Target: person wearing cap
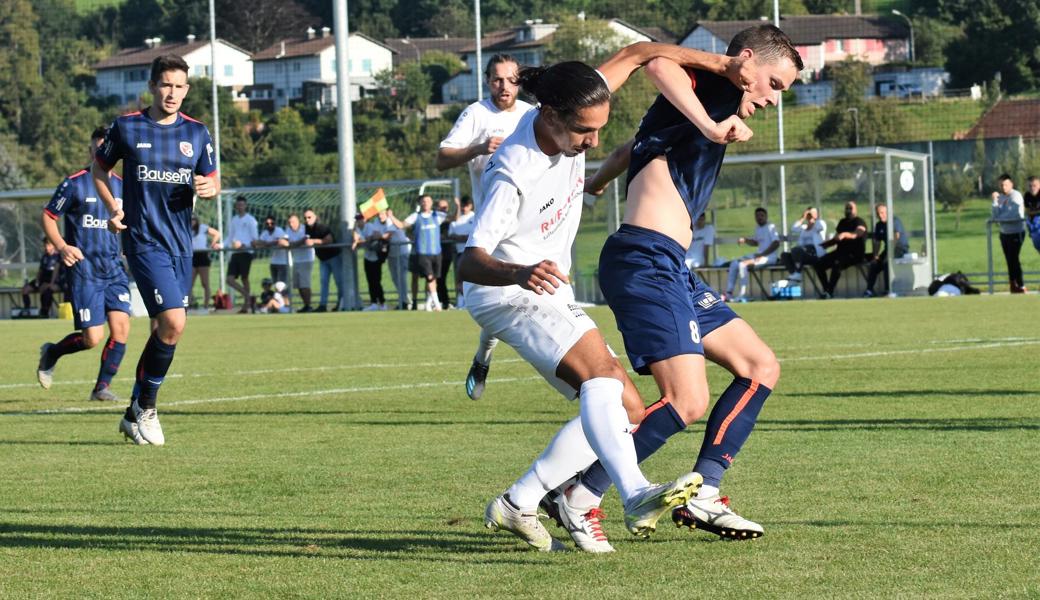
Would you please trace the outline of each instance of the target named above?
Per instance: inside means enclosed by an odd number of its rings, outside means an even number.
[[[285,299],[284,293],[287,285],[282,281],[274,282],[269,278],[262,279],[262,286],[263,290],[261,294],[258,309],[259,313],[285,313],[289,312],[289,308]]]

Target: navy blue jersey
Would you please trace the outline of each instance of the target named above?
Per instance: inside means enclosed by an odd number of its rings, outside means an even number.
[[[44,253],[41,257],[39,264],[36,281],[43,283],[50,283],[54,277],[54,273],[61,263],[61,257],[60,253],[56,252],[52,254]]]
[[[85,258],[73,268],[80,274],[92,279],[108,279],[123,271],[119,238],[107,229],[109,211],[98,195],[89,171],[85,169],[67,177],[57,189],[44,210],[47,215],[56,220],[65,216],[64,238],[67,243],[80,249]],[[109,180],[111,190],[118,203],[122,201],[122,180],[114,174]]]
[[[179,113],[174,123],[167,125],[158,124],[145,111],[127,114],[116,119],[96,155],[97,162],[109,170],[119,160],[123,160],[123,209],[125,216],[124,250],[127,255],[157,250],[162,250],[173,256],[192,256],[190,221],[193,205],[193,175],[212,176],[216,171],[210,134],[205,125]]]
[[[657,156],[666,156],[673,181],[685,203],[693,223],[705,209],[709,201],[723,161],[726,145],[712,142],[662,95],[659,95],[643,118],[635,138],[627,179],[630,183],[641,169]],[[688,70],[697,97],[710,117],[717,122],[736,114],[744,93],[726,78],[702,70]]]

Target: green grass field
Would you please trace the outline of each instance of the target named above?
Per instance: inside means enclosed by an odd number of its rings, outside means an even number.
[[[39,390],[33,379],[38,345],[66,334],[67,321],[0,321],[0,598],[54,597],[655,597],[707,593],[713,598],[776,597],[1038,597],[1037,473],[1040,387],[1030,358],[1040,346],[1034,297],[990,297],[750,304],[740,309],[782,359],[783,377],[724,487],[739,512],[765,524],[767,535],[757,541],[728,543],[665,524],[648,542],[625,534],[616,493],[606,497],[607,529],[618,552],[607,556],[531,553],[508,534],[486,532],[481,521],[484,504],[517,477],[577,406],[559,398],[507,347],[498,351],[487,394],[479,403],[466,399],[461,383],[475,343],[476,327],[464,312],[192,317],[159,401],[168,443],[164,448],[130,446],[115,434],[121,408],[85,402],[97,367],[97,351],[63,358],[51,391]],[[644,465],[650,479],[666,480],[691,467],[703,428],[695,424]],[[127,395],[148,322],[138,318],[115,391]],[[591,310],[614,347],[621,347],[609,310]],[[728,383],[727,373],[711,367],[709,384],[718,392]],[[637,381],[646,399],[657,398],[651,381]]]

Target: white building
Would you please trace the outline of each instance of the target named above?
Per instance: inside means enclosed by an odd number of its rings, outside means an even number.
[[[485,64],[493,54],[509,54],[522,65],[531,66],[539,66],[545,63],[546,48],[559,25],[544,23],[538,19],[528,21],[522,26],[491,32],[484,36],[482,43],[482,60]],[[461,51],[466,69],[444,83],[442,87],[443,102],[474,102],[477,98],[477,78],[473,73],[483,73],[484,65],[476,65],[476,43],[471,43]],[[626,43],[634,43],[640,41],[659,41],[655,35],[617,19],[611,19],[606,23]],[[479,79],[487,96],[486,86],[481,75]]]
[[[251,92],[251,105],[262,105],[267,101],[272,110],[278,110],[293,103],[305,103],[323,109],[330,109],[336,106],[336,63],[335,40],[329,28],[324,27],[319,35],[314,29],[309,28],[304,37],[281,40],[253,56],[254,87]],[[352,99],[361,98],[368,92],[376,89],[375,74],[392,68],[394,49],[361,33],[353,32],[348,37],[348,68]]]
[[[174,54],[181,56],[189,65],[189,77],[210,76],[211,53],[209,40],[199,40],[192,34],[183,41],[167,42],[157,38],[148,39],[143,47],[124,49],[92,66],[96,72],[96,86],[92,94],[99,98],[116,97],[120,104],[132,104],[146,92],[152,60],[161,55]],[[238,90],[253,83],[253,71],[249,53],[218,38],[216,43],[217,85]]]

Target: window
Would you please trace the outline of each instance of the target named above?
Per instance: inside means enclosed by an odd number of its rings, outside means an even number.
[[[372,70],[372,59],[362,59],[362,72],[371,74]]]
[[[353,72],[353,61],[349,59],[348,60],[348,73]]]
[[[200,65],[196,65],[193,70],[193,74],[196,76],[200,76],[202,73],[202,66]]]
[[[293,87],[291,97],[296,98],[300,97],[302,92],[300,87]]]
[[[279,62],[275,64],[275,69],[276,73],[281,73],[284,69],[284,63]]]
[[[301,62],[299,61],[294,61],[293,66],[293,71],[298,73],[301,69]]]
[[[284,90],[280,88],[278,89],[277,90],[277,97],[280,98],[284,97]]]
[[[229,77],[233,77],[234,75],[234,69],[233,65],[224,65],[224,76]]]
[[[843,40],[839,39],[835,41],[835,48],[837,52],[845,52]]]

